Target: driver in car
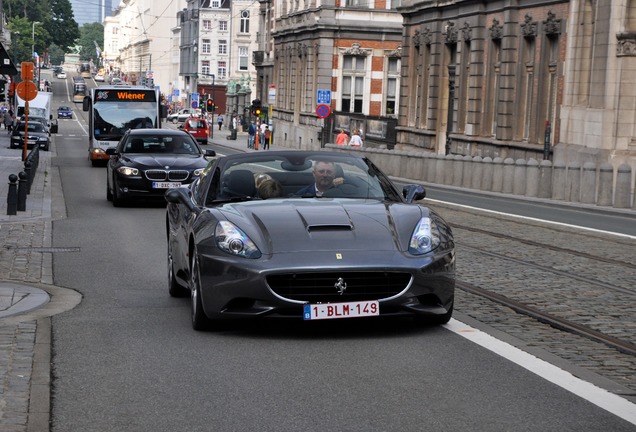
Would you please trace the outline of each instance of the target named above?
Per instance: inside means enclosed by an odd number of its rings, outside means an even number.
[[[296,192],[296,195],[322,197],[325,192],[330,189],[343,183],[344,179],[341,177],[336,178],[336,166],[334,162],[330,161],[315,161],[312,172],[315,182],[314,184],[305,187]]]

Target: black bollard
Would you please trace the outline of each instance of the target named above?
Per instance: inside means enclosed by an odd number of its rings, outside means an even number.
[[[24,164],[26,177],[27,182],[26,187],[27,194],[30,194],[33,179],[32,164],[31,162],[28,158],[27,160]]]
[[[26,211],[27,185],[27,174],[23,171],[18,174],[19,179],[18,192],[18,196],[17,211]]]
[[[14,174],[10,174],[8,178],[9,178],[9,185],[7,199],[7,215],[16,215],[17,213],[18,196],[17,187],[18,176]]]

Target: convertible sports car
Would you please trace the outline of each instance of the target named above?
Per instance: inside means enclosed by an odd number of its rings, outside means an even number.
[[[107,166],[107,186],[106,197],[116,207],[134,199],[154,198],[163,201],[163,196],[167,189],[186,185],[190,183],[201,173],[208,163],[207,157],[215,156],[215,152],[211,150],[202,151],[192,136],[183,131],[163,129],[132,129],[127,131],[121,139],[116,148],[109,148],[106,152],[110,157]]]
[[[455,284],[455,251],[451,229],[439,215],[424,205],[414,202],[426,196],[421,185],[406,185],[401,194],[386,176],[368,159],[346,153],[319,151],[269,151],[229,155],[213,160],[190,186],[170,189],[166,192],[167,259],[170,296],[191,296],[191,317],[194,330],[203,330],[223,319],[273,316],[308,320],[380,316],[412,316],[427,323],[445,324],[452,316]]]

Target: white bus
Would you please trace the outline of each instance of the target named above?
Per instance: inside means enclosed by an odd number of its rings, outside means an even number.
[[[106,149],[116,146],[120,139],[128,129],[145,128],[161,128],[161,121],[167,117],[167,107],[161,103],[159,91],[154,89],[121,85],[113,86],[100,86],[90,90],[90,96],[85,97],[83,103],[83,110],[89,113],[89,159],[93,166],[104,164],[108,161],[109,157],[106,153]]]

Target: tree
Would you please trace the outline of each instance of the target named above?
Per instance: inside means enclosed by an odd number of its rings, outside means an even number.
[[[31,47],[40,55],[47,53],[49,46],[54,44],[59,46],[62,50],[67,51],[70,46],[74,45],[80,34],[77,23],[74,18],[71,5],[69,0],[42,0],[35,2],[28,0],[4,0],[3,3],[8,21],[8,27],[12,36],[12,44],[11,48],[18,62],[33,60],[31,51]],[[35,21],[39,23],[34,25]]]
[[[80,30],[81,35],[77,44],[81,46],[80,59],[86,61],[93,60],[97,64],[97,54],[95,44],[96,42],[99,47],[103,47],[104,26],[97,22],[94,23],[88,23],[83,25]]]
[[[75,45],[76,41],[80,36],[80,31],[77,23],[74,19],[72,8],[69,0],[49,0],[51,7],[51,14],[45,20],[45,24],[51,36],[50,43],[53,43],[66,52],[71,46]]]

